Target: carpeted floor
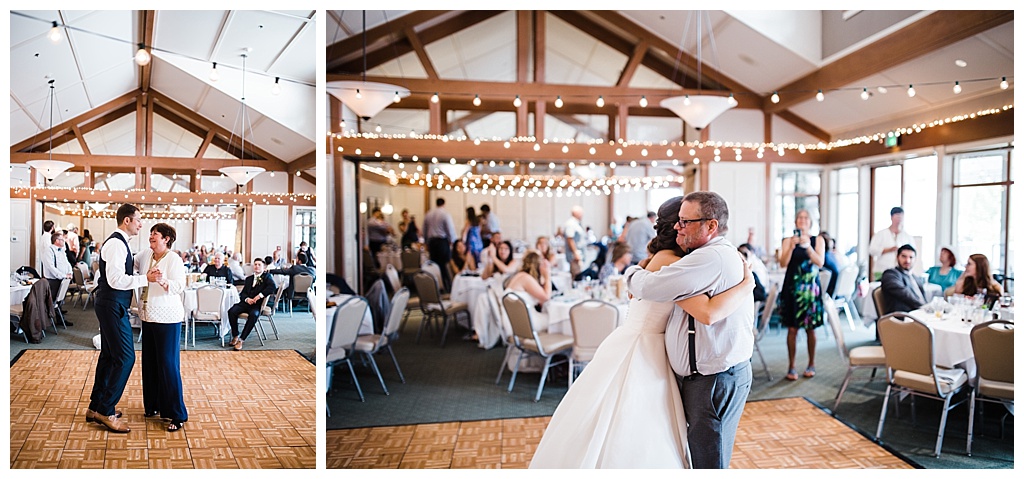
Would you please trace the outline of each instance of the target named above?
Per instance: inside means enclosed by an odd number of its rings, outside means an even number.
[[[551,415],[567,389],[564,375],[556,375],[546,385],[540,402],[533,403],[540,374],[521,373],[511,394],[506,392],[510,374],[505,371],[500,387],[494,383],[505,352],[503,347],[484,351],[471,342],[458,340],[464,331],[451,332],[446,347],[441,349],[436,338],[425,337],[415,345],[415,331],[419,323],[418,313],[413,313],[405,332],[395,344],[395,353],[407,381],[402,385],[387,354],[376,357],[390,394],[386,397],[371,367],[355,361],[357,374],[367,402],[360,402],[347,369],[343,366],[335,371],[334,388],[326,399],[333,415],[327,419],[327,430],[384,426],[539,417]],[[912,422],[909,405],[900,405],[900,419],[890,410],[883,433],[883,444],[924,468],[1014,468],[1013,418],[1008,419],[1004,438],[1000,438],[1000,422],[1005,412],[990,404],[975,422],[974,456],[965,455],[968,406],[966,402],[950,412],[941,457],[932,457],[938,429],[940,402],[918,399],[916,425]],[[787,366],[785,335],[775,330],[770,332],[761,345],[774,379],[769,381],[755,356],[753,389],[749,400],[789,398],[805,398],[829,412],[846,369],[829,334],[819,328],[815,378],[790,381],[783,379]],[[869,439],[874,440],[885,387],[884,372],[873,382],[857,381],[850,386],[835,417]],[[844,321],[848,347],[873,343],[875,331],[859,327],[852,332]],[[797,364],[801,372],[806,362],[806,345],[802,334],[798,343]],[[870,371],[858,371],[857,377],[867,379]]]
[[[75,324],[65,330],[58,320],[57,325],[58,330],[55,335],[52,327],[47,327],[46,336],[40,344],[28,344],[21,335],[10,334],[10,359],[12,360],[23,350],[74,350],[83,349],[96,350],[92,338],[100,332],[92,301],[84,311],[82,304],[73,305],[70,299],[66,302],[65,308],[68,312],[65,318]],[[311,313],[303,305],[290,314],[286,312],[277,312],[274,317],[280,339],[276,339],[271,325],[264,320],[263,325],[269,337],[262,346],[254,331],[244,345],[244,350],[296,350],[312,361],[316,338],[316,324]],[[196,332],[195,347],[189,340],[188,350],[227,350],[216,337],[216,331],[212,325],[200,324]],[[141,350],[141,344],[136,341],[135,350]],[[138,338],[139,330],[135,329],[135,337]]]

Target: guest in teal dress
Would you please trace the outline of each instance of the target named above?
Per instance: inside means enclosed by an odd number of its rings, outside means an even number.
[[[939,263],[941,264],[930,268],[926,271],[928,283],[939,285],[944,291],[953,286],[962,274],[964,270],[956,268],[956,256],[950,247],[942,247],[940,250]]]

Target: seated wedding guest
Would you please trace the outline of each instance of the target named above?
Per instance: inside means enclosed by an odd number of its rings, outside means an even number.
[[[491,257],[487,258],[481,277],[487,279],[495,275],[502,274],[507,274],[514,271],[514,267],[513,248],[511,242],[506,240],[497,244],[496,249],[492,251]]]
[[[542,263],[540,255],[537,251],[531,250],[524,255],[520,269],[511,278],[506,285],[505,290],[526,293],[524,300],[534,304],[536,310],[540,312],[540,307],[550,299],[552,291],[550,268]]]
[[[276,248],[270,257],[272,262],[267,263],[267,267],[282,268],[289,266],[288,260],[283,256],[283,250],[281,246],[277,246]]]
[[[974,296],[980,294],[985,294],[985,304],[991,305],[998,300],[1002,293],[1001,286],[995,281],[990,273],[990,269],[989,262],[986,256],[982,254],[974,254],[969,256],[965,269],[954,285],[952,292],[954,294],[962,294],[966,296]]]
[[[304,253],[306,259],[304,263],[307,267],[315,268],[316,264],[316,260],[311,249],[306,241],[301,241],[298,252]]]
[[[934,284],[938,285],[945,291],[953,287],[964,272],[964,271],[956,267],[957,261],[955,254],[950,247],[944,247],[940,248],[939,263],[940,264],[929,268],[926,272],[928,282]]]
[[[453,249],[452,258],[449,263],[453,276],[461,274],[464,272],[475,272],[477,268],[475,258],[468,252],[466,245],[461,239],[457,239],[453,244]]]
[[[535,247],[539,254],[541,255],[542,259],[547,261],[553,265],[556,261],[556,254],[551,245],[549,238],[546,236],[539,236],[536,241]]]
[[[632,247],[627,243],[615,243],[612,249],[611,261],[604,264],[599,273],[599,280],[603,283],[609,276],[619,275],[623,274],[626,268],[632,264]]]
[[[297,254],[294,264],[286,268],[271,269],[266,272],[271,275],[284,275],[289,277],[289,283],[281,299],[291,300],[294,296],[294,276],[300,274],[308,274],[316,278],[315,269],[306,265],[306,260],[305,253],[301,252]]]
[[[919,308],[928,302],[926,298],[922,278],[915,277],[912,272],[916,251],[911,245],[906,244],[899,247],[897,251],[897,265],[884,271],[881,278],[881,286],[888,310],[885,314],[896,312],[909,312]],[[879,312],[880,317],[883,312]]]
[[[207,266],[202,272],[207,275],[207,281],[211,281],[211,278],[218,277],[224,277],[229,285],[234,283],[234,277],[229,267],[224,263],[224,255],[220,253],[216,253],[213,257],[213,263]]]
[[[240,301],[228,310],[229,324],[231,329],[232,339],[228,345],[232,347],[237,351],[241,350],[244,341],[251,332],[259,317],[262,299],[270,295],[276,293],[277,287],[272,277],[264,268],[265,264],[263,259],[257,258],[253,262],[253,274],[246,278],[243,289],[240,293]],[[238,320],[241,313],[247,313],[248,316],[240,335],[238,329]]]
[[[242,255],[237,252],[231,255],[227,262],[227,264],[234,278],[233,284],[238,285],[243,285],[244,283],[245,274],[242,262]]]

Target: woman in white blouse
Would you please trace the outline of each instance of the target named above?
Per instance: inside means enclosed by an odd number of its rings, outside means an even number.
[[[145,417],[159,417],[169,421],[168,432],[180,431],[189,417],[184,403],[180,367],[180,347],[181,325],[184,318],[184,308],[181,295],[185,287],[186,270],[181,257],[169,250],[176,238],[176,230],[163,222],[152,226],[149,239],[150,249],[143,249],[135,258],[135,267],[138,272],[158,271],[158,281],[149,283],[142,291],[141,305],[144,310],[142,328],[142,373]]]

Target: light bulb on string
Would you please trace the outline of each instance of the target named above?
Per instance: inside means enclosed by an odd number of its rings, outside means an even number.
[[[62,39],[62,35],[60,29],[60,27],[57,21],[52,21],[52,28],[48,31],[47,37],[54,43],[58,43]]]
[[[1004,90],[1008,89],[1008,83],[1006,78],[1004,75],[1004,78],[1003,76],[999,85],[1000,89]]]
[[[907,93],[908,97],[915,97],[916,93],[916,91],[911,83],[908,88]]]
[[[820,89],[819,89],[815,97],[818,102],[820,102],[824,101],[825,98],[822,90]]]
[[[738,101],[737,101],[732,93],[730,93],[728,99],[728,104],[733,107],[737,106],[738,105]]]
[[[642,107],[647,107],[648,105],[648,101],[646,98],[646,96],[642,96],[640,100],[639,101],[639,105]]]
[[[522,105],[522,100],[521,100],[519,95],[516,95],[516,96],[513,102],[513,105],[518,108],[519,107]]]
[[[282,90],[279,81],[279,77],[275,77],[275,79],[274,83],[271,88],[271,93],[276,96],[280,94]]]
[[[401,101],[401,97],[398,91],[396,91],[393,99],[393,103],[398,103]]]
[[[603,107],[605,104],[605,100],[604,102],[603,96],[599,96],[596,102],[596,106],[601,107]]]
[[[563,100],[562,100],[560,94],[556,99],[554,103],[555,107],[557,108],[561,108],[564,104]]]
[[[361,89],[356,89],[356,99],[362,99]]]
[[[475,106],[479,106],[481,105],[481,101],[479,97],[479,95],[475,95],[474,99],[473,100],[473,105]]]
[[[870,94],[868,92],[867,88],[865,87],[860,95],[861,99],[866,101],[867,100],[870,98]]]
[[[960,94],[962,91],[962,89],[959,83],[959,81],[956,81],[954,85],[953,90],[954,94]]]
[[[134,57],[134,62],[139,66],[145,66],[149,64],[151,60],[151,54],[145,49],[145,45],[139,42],[138,47],[139,47]]]
[[[687,106],[691,105],[691,101],[688,94],[684,96],[683,104]]]
[[[780,98],[778,92],[776,91],[775,93],[774,91],[771,97],[771,101],[776,104],[780,102]]]
[[[435,92],[430,99],[431,102],[433,103],[437,103],[439,102],[439,98],[438,93]]]

